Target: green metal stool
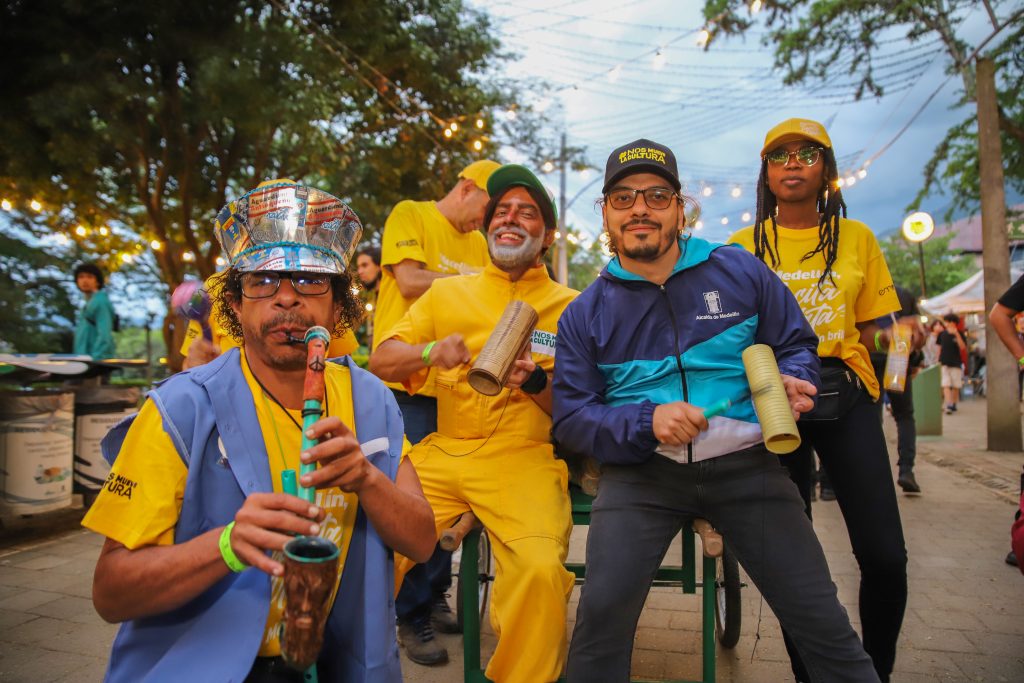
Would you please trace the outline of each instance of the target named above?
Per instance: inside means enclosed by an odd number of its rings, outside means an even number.
[[[688,523],[682,529],[682,566],[661,566],[656,575],[651,587],[681,587],[685,594],[694,594],[706,585],[712,590],[702,590],[702,679],[698,681],[676,681],[663,683],[715,683],[715,661],[716,632],[723,647],[734,647],[738,638],[740,611],[739,591],[741,587],[736,561],[725,551],[721,558],[703,557],[702,581],[696,581],[695,542],[692,524]],[[481,596],[486,597],[486,584],[494,579],[489,574],[490,561],[482,562],[480,551],[483,530],[478,527],[469,532],[463,540],[459,573],[458,610],[464,637],[464,683],[490,683],[481,667],[480,634],[482,611]],[[588,526],[593,498],[570,486],[573,525]],[[568,562],[565,567],[576,576],[576,586],[585,582],[585,564]]]

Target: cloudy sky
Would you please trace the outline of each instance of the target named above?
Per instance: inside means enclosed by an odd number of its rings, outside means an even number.
[[[930,37],[912,44],[899,32],[879,37],[884,44],[875,72],[886,91],[884,97],[855,100],[856,79],[846,74],[841,56],[829,83],[783,88],[780,73],[772,70],[772,50],[761,45],[762,30],[757,28],[747,37],[716,41],[708,53],[698,46],[698,34],[703,25],[699,2],[668,0],[523,0],[512,2],[470,0],[491,15],[506,48],[520,57],[506,67],[509,74],[522,83],[526,101],[553,114],[564,126],[570,145],[587,147],[589,163],[598,170],[569,173],[567,198],[579,197],[569,210],[570,222],[596,235],[601,222],[593,207],[607,155],[616,147],[643,136],[670,146],[678,158],[686,192],[701,201],[701,236],[719,241],[751,221],[759,153],[766,131],[780,121],[797,115],[826,123],[839,158],[841,174],[856,181],[844,189],[850,217],[863,220],[877,232],[886,232],[902,223],[906,206],[922,185],[922,168],[948,128],[973,112],[967,108],[953,109],[960,83],[943,72],[949,60],[940,42]],[[992,30],[980,6],[966,17],[958,33],[974,45]],[[948,207],[947,198],[933,195],[921,207],[940,217]],[[904,133],[898,134],[935,91],[939,92]],[[558,171],[543,177],[557,197]]]

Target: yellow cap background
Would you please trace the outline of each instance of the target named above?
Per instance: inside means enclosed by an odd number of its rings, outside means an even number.
[[[766,135],[764,145],[760,153],[762,157],[777,146],[794,140],[805,139],[817,142],[827,148],[832,148],[832,143],[824,126],[820,123],[809,119],[791,118],[780,123],[771,129]]]
[[[459,173],[459,178],[467,178],[473,180],[476,185],[482,190],[487,191],[487,182],[491,174],[501,166],[497,162],[487,159],[472,162]]]

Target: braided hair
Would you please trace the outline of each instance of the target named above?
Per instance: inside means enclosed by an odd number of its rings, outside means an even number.
[[[820,291],[827,277],[836,286],[831,270],[837,258],[840,224],[840,214],[845,218],[847,208],[837,183],[839,175],[834,153],[831,148],[823,148],[824,179],[817,198],[817,209],[820,215],[818,231],[819,239],[815,248],[803,256],[801,261],[805,261],[820,252],[825,256],[825,268],[817,283]],[[753,235],[755,255],[765,263],[767,254],[773,268],[779,266],[778,249],[778,235],[776,219],[777,199],[769,187],[767,172],[768,160],[763,158],[758,179],[756,213]],[[770,240],[766,224],[769,219],[772,227]]]

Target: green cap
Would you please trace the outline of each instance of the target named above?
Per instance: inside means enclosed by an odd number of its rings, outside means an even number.
[[[506,164],[491,173],[487,182],[487,191],[491,198],[502,195],[509,187],[518,186],[532,188],[548,199],[555,221],[557,221],[557,208],[553,199],[541,181],[526,167],[516,164]]]

